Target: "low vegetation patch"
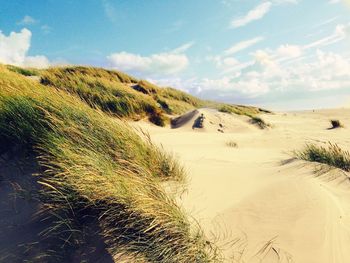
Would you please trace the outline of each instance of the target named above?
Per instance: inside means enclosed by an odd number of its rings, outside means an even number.
[[[256,125],[261,129],[265,129],[269,127],[271,127],[271,125],[270,124],[265,122],[261,117],[255,116],[251,116],[250,122],[255,125]]]
[[[303,160],[325,164],[334,167],[341,169],[348,172],[350,171],[350,155],[349,151],[341,149],[337,144],[333,144],[329,142],[327,147],[315,145],[316,144],[307,144],[305,148],[301,151],[295,153],[296,157]]]
[[[223,104],[219,104],[218,106],[217,104],[217,109],[221,112],[233,114],[249,116],[255,115],[259,113],[260,113],[260,111],[259,109],[254,107],[250,107],[238,105]]]
[[[89,106],[72,93],[74,81],[84,91],[100,86],[88,76],[86,82],[80,79],[85,73],[61,75],[54,72],[55,77],[45,79],[62,88],[56,89],[30,81],[23,77],[0,66],[0,143],[6,151],[7,146],[19,146],[30,150],[36,155],[42,171],[34,177],[41,188],[37,195],[44,206],[41,212],[54,219],[33,244],[26,244],[24,239],[22,246],[17,248],[25,253],[28,247],[35,246],[30,255],[26,255],[25,260],[39,262],[35,260],[47,251],[51,252],[42,262],[60,262],[64,259],[72,258],[72,253],[92,239],[91,232],[102,236],[112,257],[123,254],[149,262],[190,263],[217,262],[219,255],[217,248],[206,238],[198,225],[192,224],[190,219],[176,203],[172,197],[168,196],[163,187],[163,182],[170,180],[183,182],[184,178],[183,168],[171,156],[155,146],[146,138],[142,138],[124,122]],[[47,243],[58,245],[59,249],[52,249]],[[2,251],[1,259],[6,258],[8,251]],[[43,242],[46,244],[45,251],[41,251]],[[91,230],[90,225],[96,226]]]
[[[270,124],[266,123],[262,118],[257,116],[257,114],[262,113],[271,113],[270,111],[254,107],[245,106],[239,105],[221,104],[217,104],[216,106],[219,111],[221,112],[240,115],[244,115],[249,117],[250,119],[250,123],[251,123],[258,126],[259,128],[264,129],[270,127]]]
[[[343,128],[344,127],[339,120],[332,120],[330,121],[332,126],[331,128],[334,129],[339,128]]]
[[[234,141],[228,141],[227,143],[226,141],[226,146],[233,148],[237,148],[238,146],[238,144]]]
[[[37,76],[39,74],[38,71],[39,70],[33,69],[28,69],[15,66],[11,65],[8,65],[7,68],[12,71],[20,74],[24,76]]]
[[[158,126],[164,127],[168,124],[166,123],[170,123],[170,121],[168,117],[163,115],[160,111],[156,111],[156,112],[152,114],[149,118],[149,121],[153,123]]]
[[[150,96],[158,103],[160,107],[165,113],[170,114],[182,114],[190,110],[204,106],[203,101],[189,94],[182,91],[167,87],[161,88],[145,80],[140,80],[133,88],[138,91]]]

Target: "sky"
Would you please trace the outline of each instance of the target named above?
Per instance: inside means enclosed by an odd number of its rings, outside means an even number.
[[[233,103],[255,105],[275,110],[289,110],[323,108],[350,106],[350,0],[153,0],[37,0],[33,1],[21,0],[0,0],[0,63],[29,67],[45,68],[50,66],[73,65],[88,65],[120,70],[163,86],[171,86],[188,92],[201,98]]]

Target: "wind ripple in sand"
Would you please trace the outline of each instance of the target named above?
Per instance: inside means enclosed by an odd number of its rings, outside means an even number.
[[[287,163],[282,168],[277,163],[290,158],[290,152],[301,148],[308,142],[319,142],[330,141],[338,143],[344,147],[350,149],[348,127],[350,127],[350,110],[340,109],[282,114],[264,115],[264,119],[273,124],[273,128],[266,131],[261,131],[250,125],[240,116],[219,113],[201,108],[200,112],[206,116],[207,126],[202,132],[192,131],[192,118],[177,129],[162,129],[148,125],[144,126],[149,131],[153,139],[178,155],[189,173],[190,181],[188,194],[181,198],[182,205],[190,212],[197,211],[195,215],[200,221],[206,233],[209,233],[219,226],[234,238],[241,237],[244,241],[236,255],[244,251],[243,261],[232,262],[262,262],[266,263],[283,262],[291,262],[290,254],[296,263],[350,263],[350,183],[346,176],[340,173],[336,175],[328,174],[316,177],[312,165],[300,162]],[[330,116],[345,122],[345,129],[328,130]],[[224,135],[218,133],[216,127],[222,122],[226,128]],[[239,147],[233,149],[226,146],[226,142],[231,140],[235,141]],[[233,250],[227,249],[226,256],[232,255]]]
[[[334,193],[312,178],[298,177],[291,177],[286,180],[267,187],[259,192],[248,197],[240,203],[227,210],[214,219],[220,224],[230,227],[229,231],[237,234],[242,231],[248,238],[247,251],[255,251],[271,238],[276,237],[274,247],[282,248],[293,255],[294,262],[309,263],[346,263],[350,257],[350,233],[348,228],[349,222],[345,215],[349,212],[349,207],[345,207]],[[271,253],[262,262],[271,262]],[[340,195],[350,201],[350,197],[347,193]],[[246,254],[247,259],[253,258],[253,254]]]

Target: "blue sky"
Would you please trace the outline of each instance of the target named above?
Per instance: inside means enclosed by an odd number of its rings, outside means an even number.
[[[302,109],[335,107],[350,104],[350,0],[179,0],[175,1],[165,0],[87,0],[83,1],[73,0],[38,0],[34,1],[16,0],[0,0],[0,63],[40,67],[55,65],[77,64],[90,65],[118,69],[165,86],[173,86],[187,91],[199,97],[235,103],[259,105],[274,109]]]

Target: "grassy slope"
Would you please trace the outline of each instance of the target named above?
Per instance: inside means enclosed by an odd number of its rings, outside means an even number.
[[[267,112],[262,109],[240,105],[235,105],[201,100],[184,92],[169,87],[161,88],[144,80],[139,80],[121,72],[89,67],[75,67],[53,68],[46,70],[21,69],[17,67],[9,66],[10,70],[27,76],[36,75],[41,77],[42,84],[51,86],[61,90],[77,95],[91,106],[95,107],[97,106],[104,111],[112,113],[122,117],[126,117],[134,119],[140,119],[147,116],[150,121],[160,126],[164,126],[168,119],[166,115],[173,115],[182,114],[192,109],[203,107],[212,107],[224,112],[241,115],[245,115],[251,118],[262,112]]]
[[[55,258],[69,258],[69,253],[83,244],[89,233],[87,221],[99,227],[98,233],[105,238],[110,253],[114,256],[123,252],[149,262],[213,262],[217,256],[216,251],[203,235],[199,227],[191,226],[188,218],[172,199],[165,192],[160,183],[166,180],[183,181],[183,170],[171,157],[154,146],[146,139],[142,139],[122,121],[114,118],[100,110],[90,107],[75,96],[71,95],[74,84],[78,80],[84,83],[80,88],[90,94],[88,90],[94,84],[102,89],[108,89],[107,93],[119,92],[114,82],[115,73],[103,71],[106,75],[102,84],[97,81],[101,76],[86,76],[84,80],[79,76],[69,74],[62,81],[55,77],[57,89],[42,85],[0,66],[0,143],[2,148],[15,145],[34,151],[44,172],[36,177],[42,188],[38,195],[40,199],[45,205],[45,211],[55,218],[45,233],[62,245],[60,250],[54,251],[50,257],[50,262],[55,262]],[[154,103],[148,98],[140,96],[145,105]],[[134,79],[122,75],[122,81],[129,81],[134,83]],[[138,108],[127,114],[141,114]],[[127,95],[131,97],[136,93],[128,91]],[[127,89],[123,85],[121,90]]]
[[[99,106],[103,111],[112,113],[122,117],[127,117],[135,119],[139,119],[148,116],[153,120],[156,120],[156,117],[161,117],[162,113],[156,103],[151,97],[136,91],[129,86],[136,84],[137,80],[122,73],[100,69],[83,67],[70,67],[66,68],[53,68],[40,72],[42,84],[51,86],[61,90],[77,95],[91,106]]]
[[[66,68],[53,68],[46,70],[40,72],[41,80],[42,84],[52,86],[56,88],[64,90],[77,95],[85,101],[91,106],[97,106],[104,111],[123,117],[128,117],[134,119],[140,119],[147,116],[150,121],[160,126],[165,126],[167,119],[165,114],[179,114],[191,109],[202,106],[199,100],[186,93],[169,88],[162,89],[144,80],[140,81],[123,73],[115,71],[111,71],[103,69],[83,67],[68,67]]]
[[[91,239],[91,226],[98,226],[94,231],[105,240],[112,256],[125,253],[148,262],[215,262],[219,260],[218,250],[203,235],[199,226],[191,226],[189,219],[173,200],[165,192],[161,183],[168,180],[184,181],[184,175],[182,169],[173,158],[156,147],[146,138],[140,138],[124,121],[112,117],[116,115],[128,119],[140,119],[146,117],[155,124],[162,126],[166,123],[168,115],[181,114],[193,109],[203,107],[213,107],[221,111],[248,116],[252,118],[263,110],[257,108],[204,101],[183,92],[170,88],[162,88],[143,80],[138,80],[120,72],[88,67],[51,68],[46,70],[27,69],[11,66],[0,66],[0,148],[5,150],[15,145],[33,152],[38,159],[40,167],[44,170],[38,178],[42,189],[37,193],[47,212],[52,219],[49,226],[38,239],[38,247],[35,251],[42,252],[40,247],[42,236],[52,237],[61,249],[53,249],[48,256],[52,262],[71,257],[72,253]],[[31,81],[28,77],[35,76]]]

